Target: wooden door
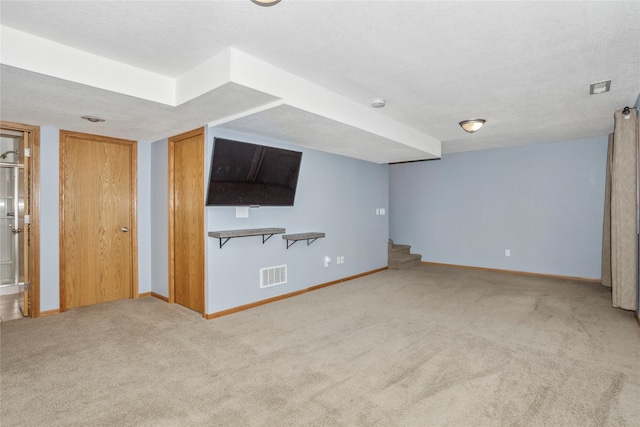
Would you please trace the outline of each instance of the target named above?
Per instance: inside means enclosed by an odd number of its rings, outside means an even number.
[[[24,132],[23,137],[22,163],[23,167],[19,172],[19,180],[20,184],[18,193],[21,198],[19,201],[21,205],[19,209],[18,227],[22,229],[20,246],[21,250],[21,269],[22,273],[21,282],[23,283],[22,302],[23,316],[31,316],[30,307],[30,253],[29,243],[30,239],[29,217],[31,202],[31,198],[29,181],[30,171],[30,141],[28,132]],[[29,219],[25,221],[25,215]],[[29,153],[29,155],[24,154]]]
[[[198,129],[169,139],[169,198],[170,202],[169,247],[169,300],[204,314],[204,241],[205,237],[204,220],[204,129]]]
[[[60,131],[60,291],[61,311],[72,308],[127,298],[137,297],[137,274],[136,203],[136,142],[111,138]]]

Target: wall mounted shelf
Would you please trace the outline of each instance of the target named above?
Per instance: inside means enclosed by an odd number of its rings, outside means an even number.
[[[209,237],[218,238],[220,243],[220,249],[232,238],[256,236],[260,235],[262,236],[263,244],[275,234],[282,234],[287,231],[283,228],[260,228],[258,229],[242,229],[234,230],[212,231],[208,233]]]
[[[325,238],[325,233],[317,232],[308,232],[306,233],[290,234],[286,234],[281,237],[286,241],[287,245],[287,249],[300,240],[307,240],[307,244],[308,246],[319,238]]]

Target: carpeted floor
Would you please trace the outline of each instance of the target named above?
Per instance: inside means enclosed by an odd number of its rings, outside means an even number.
[[[59,315],[1,323],[1,426],[109,425],[174,426],[491,426],[495,425],[602,426],[640,425],[640,329],[629,312],[611,308],[609,290],[596,284],[424,265],[408,271],[389,270],[260,307],[209,321],[186,309],[151,298],[128,300],[72,310]]]

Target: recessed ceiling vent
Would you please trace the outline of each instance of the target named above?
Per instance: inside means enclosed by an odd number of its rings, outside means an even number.
[[[260,288],[264,288],[272,286],[279,285],[283,284],[287,282],[287,265],[277,266],[264,268],[260,269]]]
[[[598,94],[602,93],[609,92],[610,88],[611,80],[607,80],[605,81],[598,82],[590,84],[590,95]]]

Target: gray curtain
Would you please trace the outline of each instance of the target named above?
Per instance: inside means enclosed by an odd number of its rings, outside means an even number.
[[[602,271],[602,277],[601,282],[603,286],[610,287],[612,286],[611,279],[611,175],[613,151],[614,133],[609,134],[608,145],[606,170],[605,193],[604,223],[603,226]]]
[[[628,119],[623,118],[622,109],[614,113],[615,122],[614,133],[609,139],[605,201],[602,270],[602,284],[612,288],[612,306],[630,310],[638,310],[638,238],[637,234],[638,184],[638,117],[636,109],[632,109]]]

